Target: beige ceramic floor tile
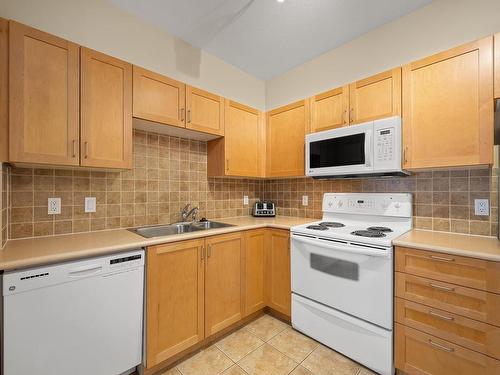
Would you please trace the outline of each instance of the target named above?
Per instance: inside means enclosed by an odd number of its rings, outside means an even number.
[[[222,373],[222,375],[247,375],[247,373],[237,365],[234,365]]]
[[[228,336],[216,343],[216,346],[221,350],[231,359],[236,362],[263,344],[265,343],[260,339],[249,332],[249,330],[241,329]]]
[[[289,374],[292,375],[313,375],[313,373],[308,370],[304,367],[300,365],[299,365]]]
[[[244,371],[251,375],[282,375],[289,374],[298,364],[268,344],[264,344],[238,362],[238,365],[243,368]]]
[[[319,344],[315,341],[296,331],[291,328],[288,328],[283,331],[268,341],[268,343],[298,363],[302,362]]]
[[[376,373],[371,371],[372,370],[367,369],[363,367],[361,367],[357,375],[376,375]]]
[[[333,374],[338,375],[356,375],[361,367],[358,364],[338,353],[324,346],[320,345],[306,358],[302,364],[305,367],[316,375],[329,375]]]
[[[181,375],[181,374],[177,368],[173,368],[168,370],[167,371],[160,374],[161,375]]]
[[[224,353],[214,346],[212,346],[176,366],[183,375],[210,375],[219,374],[233,365],[233,363]]]
[[[263,340],[267,341],[290,326],[268,315],[265,315],[260,318],[247,325],[245,328],[251,333]]]

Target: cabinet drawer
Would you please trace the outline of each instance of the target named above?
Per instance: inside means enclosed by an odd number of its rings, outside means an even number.
[[[494,359],[470,350],[416,330],[396,323],[395,326],[395,367],[411,375],[444,375],[448,374],[453,375],[491,375],[500,373],[500,361]]]
[[[500,307],[500,295],[486,292],[420,277],[396,272],[396,296],[402,298],[468,317],[477,320],[500,326],[500,314],[498,314]]]
[[[396,247],[396,270],[402,272],[469,287],[496,293],[500,293],[500,263],[496,262],[432,252],[401,247]]]
[[[500,328],[464,317],[448,312],[398,298],[396,298],[396,322],[425,332],[465,347],[482,353],[500,359]]]

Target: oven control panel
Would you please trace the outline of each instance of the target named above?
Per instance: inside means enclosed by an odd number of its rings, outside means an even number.
[[[326,193],[323,198],[323,211],[327,212],[357,214],[411,217],[412,213],[412,195],[407,193],[396,193],[392,194],[382,193]]]

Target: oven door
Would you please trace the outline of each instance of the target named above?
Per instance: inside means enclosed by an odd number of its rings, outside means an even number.
[[[364,174],[373,172],[373,122],[353,126],[325,131],[317,133],[313,133],[306,136],[306,163],[305,167],[307,176],[327,176],[357,174]]]
[[[392,248],[367,247],[361,245],[338,242],[326,239],[314,238],[292,233],[291,238],[291,284],[293,293],[320,303],[385,328],[392,329],[393,262],[392,257]]]

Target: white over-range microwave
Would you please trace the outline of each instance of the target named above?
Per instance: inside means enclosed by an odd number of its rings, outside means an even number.
[[[383,176],[404,175],[409,174],[402,169],[402,128],[400,116],[387,118],[354,125],[306,135],[305,166],[306,175],[315,178],[328,178],[376,176]]]

